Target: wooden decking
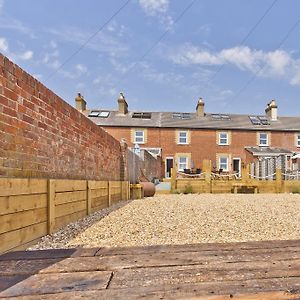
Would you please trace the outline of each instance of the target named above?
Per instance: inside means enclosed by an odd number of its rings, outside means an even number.
[[[0,256],[0,298],[22,296],[21,299],[75,299],[79,298],[106,299],[175,299],[196,299],[200,298],[211,299],[300,299],[300,240],[293,241],[274,241],[222,244],[212,244],[169,246],[159,246],[127,248],[67,249],[8,253]]]

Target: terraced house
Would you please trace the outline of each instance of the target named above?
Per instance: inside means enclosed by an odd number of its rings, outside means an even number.
[[[155,112],[129,111],[127,101],[121,92],[118,102],[118,110],[94,109],[87,109],[85,100],[79,95],[76,99],[76,107],[98,125],[102,127],[118,140],[125,139],[131,148],[137,143],[141,148],[148,149],[151,153],[161,155],[165,166],[165,177],[169,177],[171,168],[175,166],[179,171],[192,168],[201,169],[203,160],[208,159],[212,161],[213,168],[217,171],[221,169],[225,172],[235,172],[240,173],[242,164],[252,162],[264,158],[284,156],[289,169],[298,169],[297,157],[300,150],[300,117],[284,117],[278,116],[278,109],[275,99],[268,103],[264,114],[260,115],[223,114],[219,113],[205,113],[205,102],[200,98],[196,106],[196,111],[192,113],[172,112]]]

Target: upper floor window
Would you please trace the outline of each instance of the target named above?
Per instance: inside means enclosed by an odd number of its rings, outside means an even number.
[[[136,130],[135,132],[134,139],[134,143],[139,144],[144,144],[145,142],[145,140],[144,131],[140,130]]]
[[[188,168],[188,157],[184,156],[180,156],[178,159],[178,170],[181,171],[185,171],[183,170]]]
[[[268,146],[269,144],[268,138],[268,134],[266,133],[259,133],[259,146]]]
[[[297,133],[296,138],[296,143],[297,147],[300,147],[300,133]]]
[[[229,145],[229,141],[228,134],[227,132],[220,132],[219,135],[219,139],[218,139],[219,141],[219,145]]]
[[[186,131],[179,131],[178,134],[178,144],[188,144],[188,132]]]

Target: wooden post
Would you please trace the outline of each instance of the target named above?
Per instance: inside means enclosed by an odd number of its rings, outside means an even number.
[[[48,219],[47,230],[48,234],[52,234],[54,232],[55,228],[55,180],[49,179],[48,182],[48,205],[47,203],[48,209]]]
[[[87,215],[90,215],[91,213],[91,207],[92,197],[91,195],[92,191],[90,187],[90,181],[87,181]]]
[[[176,190],[177,186],[176,182],[177,178],[175,177],[177,177],[177,173],[175,168],[171,168],[171,191],[174,192]]]
[[[112,190],[112,186],[111,181],[108,181],[108,206],[110,207],[111,206],[112,198],[112,192],[111,194]]]
[[[128,181],[127,184],[127,200],[130,200],[131,196],[130,191],[130,181]]]
[[[211,170],[211,166],[212,168],[211,161],[206,159],[204,159],[202,165],[202,170],[204,174],[204,178],[206,183],[206,192],[208,193],[212,193],[212,187]]]
[[[249,178],[250,170],[250,165],[248,164],[242,167],[242,182],[244,183],[248,182]]]
[[[282,170],[280,169],[276,169],[276,182],[275,180],[276,188],[276,193],[282,193],[283,191],[283,185],[282,174]]]

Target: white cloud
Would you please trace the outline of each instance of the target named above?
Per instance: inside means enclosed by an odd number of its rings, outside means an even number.
[[[24,60],[31,60],[33,56],[33,51],[29,50],[27,51],[26,51],[22,53],[21,52],[18,56],[19,59]]]
[[[170,1],[168,0],[139,0],[139,3],[144,12],[148,15],[154,17],[158,17],[159,20],[162,25],[167,29],[171,29],[174,24],[174,20],[173,19],[168,13]]]
[[[1,13],[4,6],[4,0],[0,0],[0,13]]]
[[[4,38],[0,38],[0,51],[5,52],[9,51],[8,50],[8,43],[6,39]]]
[[[168,9],[169,5],[169,0],[139,0],[139,3],[142,8],[147,14],[151,15],[155,15],[161,13],[166,13]]]
[[[178,49],[173,49],[170,51],[169,58],[170,59],[177,64],[188,66],[193,65],[211,66],[228,65],[238,68],[239,70],[251,72],[258,76],[267,77],[285,78],[290,81],[291,84],[300,85],[299,79],[300,67],[300,59],[292,57],[292,54],[286,51],[282,50],[267,51],[252,49],[246,46],[239,46],[221,50],[217,52],[216,51],[199,48],[192,45],[187,44]]]
[[[119,41],[116,37],[112,35],[102,31],[89,42],[87,43],[85,47],[90,50],[95,51],[99,53],[104,53],[112,57],[121,56],[128,51],[128,45]],[[85,43],[87,39],[92,33],[77,27],[65,27],[63,28],[46,30],[51,34],[55,36],[57,41],[68,42],[81,46]]]
[[[76,67],[75,67],[78,72],[78,73],[82,74],[87,73],[87,67],[85,65],[81,64],[77,64]]]

